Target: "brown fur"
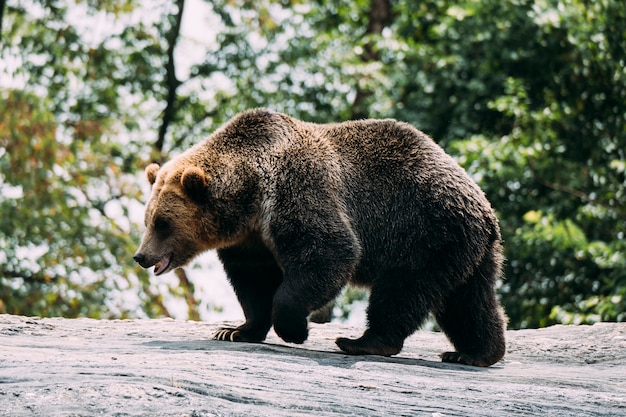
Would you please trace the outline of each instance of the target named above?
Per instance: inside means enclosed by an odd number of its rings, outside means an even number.
[[[494,294],[495,281],[501,276],[502,254],[498,222],[485,196],[465,172],[428,137],[409,125],[391,120],[369,120],[323,125],[302,122],[282,114],[260,109],[240,114],[204,140],[160,168],[150,164],[145,173],[153,188],[146,210],[146,233],[135,258],[144,267],[154,266],[159,275],[185,264],[202,251],[216,249],[245,313],[247,322],[235,329],[223,329],[214,336],[220,340],[262,342],[271,326],[285,341],[301,343],[307,338],[307,315],[329,303],[348,282],[371,287],[367,329],[360,339],[338,338],[337,345],[347,353],[393,355],[401,350],[404,339],[416,330],[431,311],[458,351],[441,354],[443,360],[487,367],[504,356],[504,314]]]

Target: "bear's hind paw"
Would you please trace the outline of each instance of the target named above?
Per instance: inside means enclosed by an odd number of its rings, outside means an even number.
[[[339,348],[345,352],[352,355],[371,355],[390,356],[398,354],[403,346],[396,346],[383,343],[364,336],[358,339],[340,338],[336,338],[336,343]]]
[[[497,361],[488,360],[490,359],[476,355],[473,355],[460,352],[445,352],[440,355],[442,362],[452,363],[456,363],[473,366],[482,367],[488,367]]]

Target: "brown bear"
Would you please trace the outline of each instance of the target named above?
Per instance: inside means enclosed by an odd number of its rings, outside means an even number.
[[[431,312],[457,351],[442,353],[442,361],[487,367],[501,359],[505,352],[505,316],[493,289],[500,275],[503,259],[499,224],[485,195],[463,169],[425,134],[410,125],[390,119],[349,121],[335,124],[311,124],[267,109],[256,109],[239,114],[201,142],[159,168],[155,163],[145,169],[153,189],[145,211],[146,234],[134,258],[144,269],[153,266],[157,275],[184,265],[201,252],[216,249],[247,320],[238,328],[225,328],[216,333],[215,340],[262,342],[273,324],[276,333],[286,342],[303,343],[308,337],[307,316],[333,300],[347,283],[370,287],[366,332],[358,339],[338,338],[336,344],[349,354],[395,355],[401,351],[405,339],[419,328]]]

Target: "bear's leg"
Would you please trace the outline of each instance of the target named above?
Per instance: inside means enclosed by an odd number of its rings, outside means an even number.
[[[505,329],[506,319],[502,308],[497,300],[493,286],[494,279],[499,275],[499,253],[487,257],[468,281],[452,291],[441,306],[433,312],[438,323],[456,349],[456,352],[446,352],[441,355],[443,361],[485,367],[492,365],[501,359],[505,353]]]
[[[319,230],[315,233],[310,229],[303,229],[293,238],[281,240],[277,245],[284,270],[283,280],[274,297],[273,303],[272,320],[275,332],[285,341],[293,343],[303,343],[308,336],[307,319],[310,313],[322,307],[336,298],[341,290],[347,283],[354,270],[354,266],[358,257],[358,246],[348,229],[341,230],[337,227],[334,234],[328,235],[326,230]]]
[[[413,279],[406,281],[410,277],[415,277],[416,273],[408,271],[394,271],[375,281],[371,290],[367,312],[368,322],[368,327],[363,336],[357,339],[338,338],[335,343],[344,351],[350,354],[367,354],[389,356],[399,353],[406,338],[417,330],[427,317],[432,305],[433,295],[428,288],[417,288],[421,282]]]
[[[310,313],[324,306],[335,299],[347,281],[345,273],[337,273],[343,268],[337,264],[336,271],[329,271],[321,264],[328,264],[328,258],[319,261],[320,266],[309,271],[308,268],[302,268],[294,275],[285,272],[285,277],[274,297],[272,320],[275,332],[284,340],[291,343],[302,343],[308,338],[308,317]]]
[[[277,335],[287,342],[301,344],[307,339],[308,335],[307,317],[310,312],[306,307],[306,303],[301,300],[297,300],[298,291],[293,292],[286,286],[282,286],[275,295],[272,319],[274,329]]]
[[[308,336],[307,317],[313,311],[322,307],[336,297],[349,280],[359,262],[361,247],[339,192],[340,177],[334,155],[312,152],[307,147],[290,146],[276,162],[273,192],[272,198],[263,208],[271,214],[264,228],[273,244],[276,257],[283,270],[283,280],[274,297],[272,316],[274,331],[286,342],[303,343]]]
[[[250,342],[259,342],[264,340],[272,324],[271,318],[273,297],[282,279],[282,272],[266,249],[251,251],[238,248],[231,248],[218,251],[228,277],[234,289],[247,321],[241,326],[234,328],[221,328],[214,336],[215,340]]]
[[[265,287],[258,285],[250,285],[250,282],[233,281],[233,286],[245,316],[246,320],[244,324],[235,328],[230,328],[226,327],[219,329],[214,336],[214,340],[219,340],[241,342],[260,342],[264,340],[272,324],[271,320],[272,308],[272,300],[274,293],[276,287]]]
[[[317,323],[329,323],[332,319],[332,315],[336,302],[335,298],[329,302],[321,308],[317,309],[310,314],[308,318],[310,322]]]

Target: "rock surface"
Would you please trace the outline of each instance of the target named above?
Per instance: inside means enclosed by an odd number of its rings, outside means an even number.
[[[212,341],[211,337],[221,324],[165,320],[101,321],[86,319],[45,319],[0,315],[0,416],[306,416],[622,416],[626,415],[626,323],[585,326],[556,326],[544,329],[507,331],[508,350],[504,360],[487,369],[440,363],[437,355],[451,347],[441,333],[420,331],[407,340],[403,351],[397,357],[349,356],[341,353],[333,342],[337,336],[359,337],[362,329],[335,324],[310,325],[310,339],[301,346],[285,344],[272,332],[264,345]]]

